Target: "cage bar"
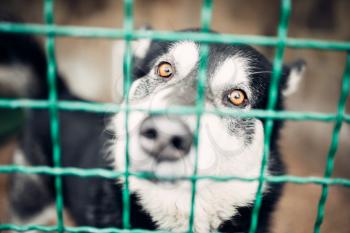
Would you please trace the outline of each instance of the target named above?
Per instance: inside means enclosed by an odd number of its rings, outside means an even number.
[[[278,43],[278,38],[269,36],[244,35],[218,34],[199,32],[184,32],[162,31],[153,30],[153,31],[135,30],[131,36],[132,39],[140,39],[145,38],[157,40],[174,41],[189,39],[197,42],[210,43],[239,44],[248,44],[260,46],[270,46],[275,47]],[[122,29],[112,29],[96,27],[63,26],[52,25],[52,26],[38,24],[2,23],[0,25],[0,31],[11,33],[18,33],[42,35],[53,34],[57,36],[72,37],[95,38],[112,39],[124,39],[126,32]],[[285,47],[295,48],[329,50],[335,50],[346,51],[350,49],[350,42],[337,41],[319,40],[303,38],[287,38],[285,42]]]
[[[56,86],[56,71],[55,48],[55,40],[54,35],[47,35],[46,47],[48,64],[47,65],[47,76],[49,88],[49,94],[48,98],[49,104],[49,112],[50,122],[51,136],[53,151],[53,167],[61,167],[61,155],[60,140],[59,121],[57,103],[58,98]],[[55,176],[56,205],[57,219],[57,231],[60,233],[64,232],[63,205],[62,180],[60,176]],[[54,0],[45,0],[44,5],[44,18],[46,24],[50,25],[54,24]]]
[[[199,135],[201,120],[201,115],[203,114],[204,110],[205,91],[206,79],[207,62],[208,53],[209,49],[207,44],[201,44],[199,54],[200,59],[199,68],[198,80],[197,87],[196,110],[196,126],[194,135],[195,158],[193,175],[194,177],[198,174],[198,170],[199,148],[198,150],[199,142]],[[210,29],[212,14],[213,3],[212,0],[202,0],[201,17],[201,32],[208,32]],[[193,232],[193,228],[195,216],[195,207],[196,185],[197,179],[191,179],[192,184],[191,195],[191,202],[189,222],[189,232]]]
[[[57,106],[59,110],[66,111],[83,111],[101,113],[115,113],[127,111],[132,111],[147,112],[153,114],[163,114],[186,115],[192,115],[196,113],[196,107],[174,107],[170,109],[159,108],[152,109],[127,107],[109,103],[93,103],[77,101],[57,101]],[[214,114],[222,116],[228,116],[246,118],[250,118],[252,117],[264,119],[281,119],[293,121],[322,121],[327,122],[336,120],[337,116],[336,114],[331,114],[312,112],[277,111],[263,110],[251,110],[248,112],[240,112],[230,109],[222,109],[218,108],[214,110],[203,110],[203,114]],[[45,109],[49,107],[49,101],[39,100],[13,99],[0,99],[0,107],[12,109],[22,108]],[[350,123],[350,114],[344,114],[343,122]]]
[[[280,19],[278,27],[278,34],[279,42],[277,48],[273,65],[273,71],[272,78],[270,86],[268,99],[267,110],[274,110],[277,100],[278,85],[281,74],[285,47],[285,41],[287,37],[287,33],[288,27],[289,17],[291,9],[291,0],[281,0],[281,8]],[[272,119],[268,119],[265,123],[264,142],[264,151],[261,166],[259,183],[257,191],[251,220],[251,224],[250,228],[249,233],[255,233],[257,229],[258,225],[258,220],[259,212],[262,202],[262,194],[264,186],[265,180],[265,174],[270,152],[270,141],[273,127],[274,123]]]
[[[347,60],[342,83],[340,99],[339,98],[337,116],[332,135],[332,138],[327,158],[326,166],[324,174],[324,178],[328,178],[331,177],[334,169],[334,163],[336,152],[338,148],[340,136],[340,130],[342,126],[345,111],[345,107],[346,101],[349,95],[350,87],[350,53],[347,54]],[[325,206],[328,195],[329,188],[327,184],[322,184],[322,190],[321,195],[318,206],[317,216],[314,227],[314,232],[319,233],[321,225],[323,221],[325,212]]]

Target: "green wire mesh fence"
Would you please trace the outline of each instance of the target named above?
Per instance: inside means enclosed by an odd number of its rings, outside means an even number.
[[[249,233],[256,232],[260,207],[262,199],[262,190],[265,182],[287,182],[299,184],[313,183],[322,186],[321,196],[319,201],[317,215],[314,226],[314,232],[318,233],[324,217],[324,211],[330,185],[338,185],[350,187],[350,180],[339,178],[331,178],[333,170],[334,160],[338,145],[340,130],[343,122],[350,123],[350,115],[345,114],[345,104],[350,88],[350,42],[334,42],[317,40],[288,38],[288,23],[291,10],[291,0],[281,0],[280,20],[276,37],[215,34],[209,33],[213,4],[213,0],[203,0],[201,12],[201,30],[197,32],[138,31],[133,29],[133,0],[124,0],[124,29],[111,29],[86,27],[58,26],[54,24],[54,0],[45,0],[44,9],[45,25],[10,23],[0,23],[0,31],[10,33],[39,34],[47,36],[46,51],[48,55],[48,72],[47,76],[50,91],[48,100],[0,99],[0,109],[7,109],[34,108],[41,109],[48,109],[50,116],[51,137],[53,145],[53,167],[46,167],[42,166],[28,167],[9,165],[0,165],[0,173],[45,174],[55,176],[57,226],[41,226],[37,225],[21,226],[10,224],[0,224],[0,230],[7,230],[22,231],[37,230],[45,232],[137,232],[144,233],[152,231],[130,229],[130,214],[128,177],[133,176],[143,179],[148,179],[144,174],[131,173],[128,169],[129,165],[128,152],[129,143],[127,131],[128,116],[125,121],[126,135],[126,172],[120,172],[98,169],[60,168],[60,151],[58,111],[75,111],[80,110],[94,112],[125,112],[126,116],[131,111],[145,111],[160,114],[195,114],[197,121],[194,140],[196,149],[198,145],[198,130],[200,126],[200,116],[206,113],[239,117],[254,117],[266,119],[264,146],[264,153],[259,177],[252,178],[234,177],[230,176],[224,177],[202,176],[197,175],[197,163],[195,163],[194,175],[187,177],[178,177],[178,179],[190,179],[192,183],[192,189],[191,208],[188,232],[193,232],[194,210],[196,195],[196,181],[200,179],[209,179],[222,182],[233,180],[248,182],[259,182]],[[202,43],[200,54],[200,69],[198,81],[196,106],[192,107],[181,107],[169,109],[133,109],[128,106],[128,93],[131,81],[132,56],[130,42],[141,38],[147,38],[161,40],[192,40]],[[126,40],[126,48],[123,67],[124,73],[124,96],[127,106],[123,107],[113,104],[90,103],[71,101],[58,101],[55,84],[56,74],[55,47],[55,40],[57,36],[121,39]],[[236,44],[243,43],[255,45],[276,47],[276,51],[273,66],[272,82],[270,88],[268,106],[267,110],[254,110],[244,113],[231,110],[222,110],[208,111],[203,108],[206,64],[209,43],[217,43]],[[337,112],[333,114],[302,112],[274,111],[276,103],[277,89],[283,61],[284,52],[286,47],[346,51],[347,55],[346,65],[342,82],[342,87]],[[298,121],[315,121],[334,122],[334,126],[331,143],[329,148],[324,176],[320,177],[272,176],[264,175],[269,155],[270,138],[274,121],[279,119]],[[63,213],[62,176],[69,175],[84,177],[92,177],[96,176],[111,179],[125,177],[125,187],[123,191],[123,229],[109,228],[99,229],[91,227],[68,227],[64,225]],[[197,151],[196,156],[196,162],[199,156]]]

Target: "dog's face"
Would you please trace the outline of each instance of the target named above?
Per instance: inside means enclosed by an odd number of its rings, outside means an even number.
[[[196,102],[200,45],[190,41],[181,42],[142,43],[145,48],[138,48],[142,52],[136,53],[135,66],[135,75],[137,80],[133,82],[129,96],[130,107],[150,110],[188,106],[195,106]],[[143,111],[131,111],[128,117],[130,171],[151,173],[157,176],[175,177],[192,175],[194,171],[195,152],[194,137],[196,126],[196,115],[153,115]],[[271,64],[252,47],[210,44],[207,70],[204,106],[205,110],[212,110],[226,108],[244,112],[254,109],[262,109],[266,107],[271,76]],[[251,118],[246,119],[212,114],[203,114],[200,120],[198,152],[198,175],[255,177],[259,175],[263,153],[264,131],[264,124],[261,119]],[[130,182],[131,190],[139,196],[142,204],[161,228],[178,231],[186,230],[190,205],[191,181],[180,180],[171,182],[157,179],[145,180],[131,177]],[[209,180],[199,180],[197,184],[197,194],[195,227],[197,231],[215,230],[221,222],[233,216],[237,207],[250,205],[253,201],[256,193],[257,183],[232,181],[219,183]],[[116,126],[117,138],[115,152],[117,171],[125,171],[125,113],[119,113],[114,120]],[[297,69],[284,68],[278,96],[278,108],[282,107],[282,93],[294,88],[288,81],[290,74],[300,74],[302,70],[299,65]]]

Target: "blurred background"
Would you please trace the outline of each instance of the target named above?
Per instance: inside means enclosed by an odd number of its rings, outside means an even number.
[[[88,100],[105,102],[118,101],[118,94],[110,87],[115,87],[116,71],[119,64],[113,64],[112,48],[116,41],[100,39],[57,38],[56,50],[58,66],[73,92]],[[337,110],[337,105],[346,56],[346,52],[320,51],[308,49],[286,49],[285,61],[289,62],[302,57],[307,63],[307,71],[298,91],[287,100],[287,109],[293,111],[303,111],[333,113]],[[287,122],[280,143],[289,174],[300,176],[323,176],[326,159],[334,123],[314,122]],[[350,0],[293,0],[293,5],[288,37],[350,41]],[[212,27],[216,31],[224,33],[258,35],[276,35],[279,16],[279,0],[264,1],[258,0],[215,0]],[[278,233],[296,232],[301,233],[312,232],[321,190],[321,186],[287,184],[275,214],[273,232]],[[172,30],[199,27],[201,0],[135,0],[134,14],[135,18],[135,27],[149,25],[158,30]],[[122,27],[123,7],[121,0],[55,0],[55,22],[60,25],[70,25],[118,28]],[[339,186],[331,186],[326,208],[324,224],[322,226],[322,233],[350,233],[350,189]],[[0,11],[6,11],[21,17],[25,22],[36,23],[43,23],[42,0],[0,0]],[[344,123],[341,130],[340,142],[335,161],[334,177],[350,178],[350,126]],[[7,175],[0,174],[0,221],[6,220],[6,195]],[[0,164],[11,163],[14,144],[10,142],[0,148]],[[258,50],[271,59],[275,53],[273,48],[256,47]],[[349,113],[350,101],[347,100],[347,113]],[[44,43],[45,37],[38,37]]]

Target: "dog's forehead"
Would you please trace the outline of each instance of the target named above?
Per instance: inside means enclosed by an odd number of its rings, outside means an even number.
[[[249,82],[249,76],[248,72],[249,68],[248,59],[243,57],[238,54],[234,54],[236,55],[226,57],[220,61],[210,63],[212,64],[210,70],[210,75],[209,80],[213,91],[225,88],[225,87],[233,85],[247,85]]]
[[[248,69],[248,59],[240,54],[234,50],[229,50],[221,49],[214,45],[210,47],[210,53],[207,70],[208,68],[209,80],[212,82],[214,86],[217,86],[227,82],[232,81],[239,83],[248,81],[246,72]],[[194,42],[190,41],[183,41],[175,43],[171,45],[167,54],[173,57],[176,67],[177,71],[180,76],[185,76],[195,68],[198,68],[198,63],[200,55],[200,45]]]
[[[175,63],[176,68],[176,72],[181,76],[185,76],[195,68],[199,60],[199,49],[197,44],[193,42],[189,41],[182,41],[176,43],[171,46],[169,50],[168,55],[172,56],[173,59]]]

